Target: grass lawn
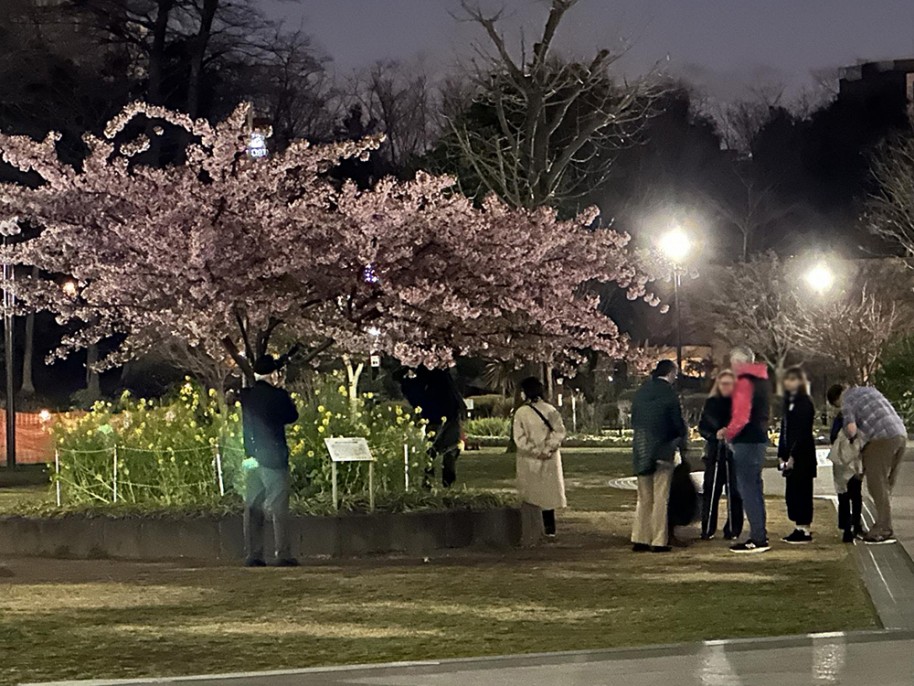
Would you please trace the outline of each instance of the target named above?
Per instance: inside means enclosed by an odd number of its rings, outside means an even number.
[[[831,504],[817,502],[817,542],[809,546],[779,545],[768,555],[743,557],[728,554],[725,542],[700,543],[667,555],[631,554],[627,540],[634,504],[634,493],[608,489],[606,479],[630,472],[626,450],[585,449],[564,451],[571,509],[559,514],[559,542],[534,549],[510,551],[453,551],[422,559],[394,558],[324,562],[290,570],[95,561],[6,560],[12,576],[0,579],[0,644],[7,647],[0,662],[0,683],[70,678],[148,676],[300,667],[319,665],[614,647],[719,638],[874,628],[877,623],[847,548],[839,544]],[[490,450],[466,455],[460,462],[461,478],[472,487],[512,489],[513,458]],[[772,534],[789,530],[780,500],[769,501]]]

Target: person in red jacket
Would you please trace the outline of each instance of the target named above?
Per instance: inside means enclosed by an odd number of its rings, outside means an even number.
[[[750,531],[748,540],[730,547],[733,553],[761,553],[770,549],[767,532],[767,519],[762,475],[768,443],[769,399],[769,384],[767,366],[756,362],[751,349],[736,346],[730,353],[731,365],[737,377],[737,384],[733,394],[731,419],[729,425],[719,431],[718,437],[726,440],[732,445],[734,470]]]

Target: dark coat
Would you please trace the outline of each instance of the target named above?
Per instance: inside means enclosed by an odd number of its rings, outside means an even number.
[[[643,384],[634,397],[632,405],[633,451],[633,470],[635,475],[647,475],[655,473],[657,461],[672,462],[677,448],[685,449],[688,432],[678,395],[672,385],[665,380],[652,378]]]
[[[732,398],[719,396],[709,396],[705,402],[702,412],[698,428],[700,435],[707,441],[706,458],[718,456],[721,445],[721,441],[717,438],[718,431],[727,427],[730,423],[732,406]]]
[[[807,394],[785,394],[780,435],[778,446],[778,458],[785,461],[790,457],[794,457],[794,473],[800,475],[810,475],[815,476],[817,471],[816,450],[813,429],[815,418],[815,409],[812,401]]]
[[[288,469],[289,455],[285,434],[285,426],[298,420],[298,412],[288,392],[261,380],[250,387],[242,390],[240,395],[245,451],[248,456],[255,458],[261,467],[276,469]]]

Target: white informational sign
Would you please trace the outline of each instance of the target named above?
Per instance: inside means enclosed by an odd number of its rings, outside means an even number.
[[[332,461],[335,462],[373,462],[374,458],[371,454],[369,446],[365,438],[357,437],[352,438],[346,437],[339,437],[337,438],[326,438],[324,439]]]
[[[381,368],[381,356],[377,354],[372,354],[370,357],[370,366],[373,368]]]
[[[464,402],[467,410],[471,410],[475,409],[475,402],[473,398],[466,398]]]
[[[830,448],[826,447],[817,447],[816,450],[817,467],[832,467],[832,462],[828,458]]]
[[[372,455],[366,439],[362,438],[340,437],[336,438],[324,438],[331,460],[332,486],[332,496],[335,509],[339,506],[337,463],[368,462],[368,474],[369,507],[372,512],[375,504],[374,491],[374,464],[375,460]]]

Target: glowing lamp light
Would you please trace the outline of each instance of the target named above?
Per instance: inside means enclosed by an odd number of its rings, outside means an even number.
[[[62,289],[63,293],[69,297],[75,297],[78,293],[78,288],[77,283],[73,280],[66,280],[62,285]]]
[[[370,284],[377,284],[380,282],[380,278],[372,264],[368,264],[363,268],[362,273],[362,278],[365,283]]]
[[[692,249],[692,242],[688,235],[682,228],[678,226],[663,235],[660,240],[659,245],[661,251],[667,259],[676,264],[682,264],[688,257]]]
[[[824,263],[819,263],[812,267],[805,275],[805,279],[809,287],[815,292],[820,295],[827,293],[834,286],[835,280],[835,276],[832,270]]]
[[[51,420],[51,416],[52,416],[50,411],[46,409],[42,409],[39,413],[39,420],[43,423],[47,423]]]
[[[381,334],[381,330],[377,327],[373,326],[367,329],[367,333],[374,338],[378,338]]]
[[[247,148],[247,152],[250,157],[256,159],[264,158],[268,156],[269,152],[267,145],[267,137],[263,132],[258,131],[251,132]]]

